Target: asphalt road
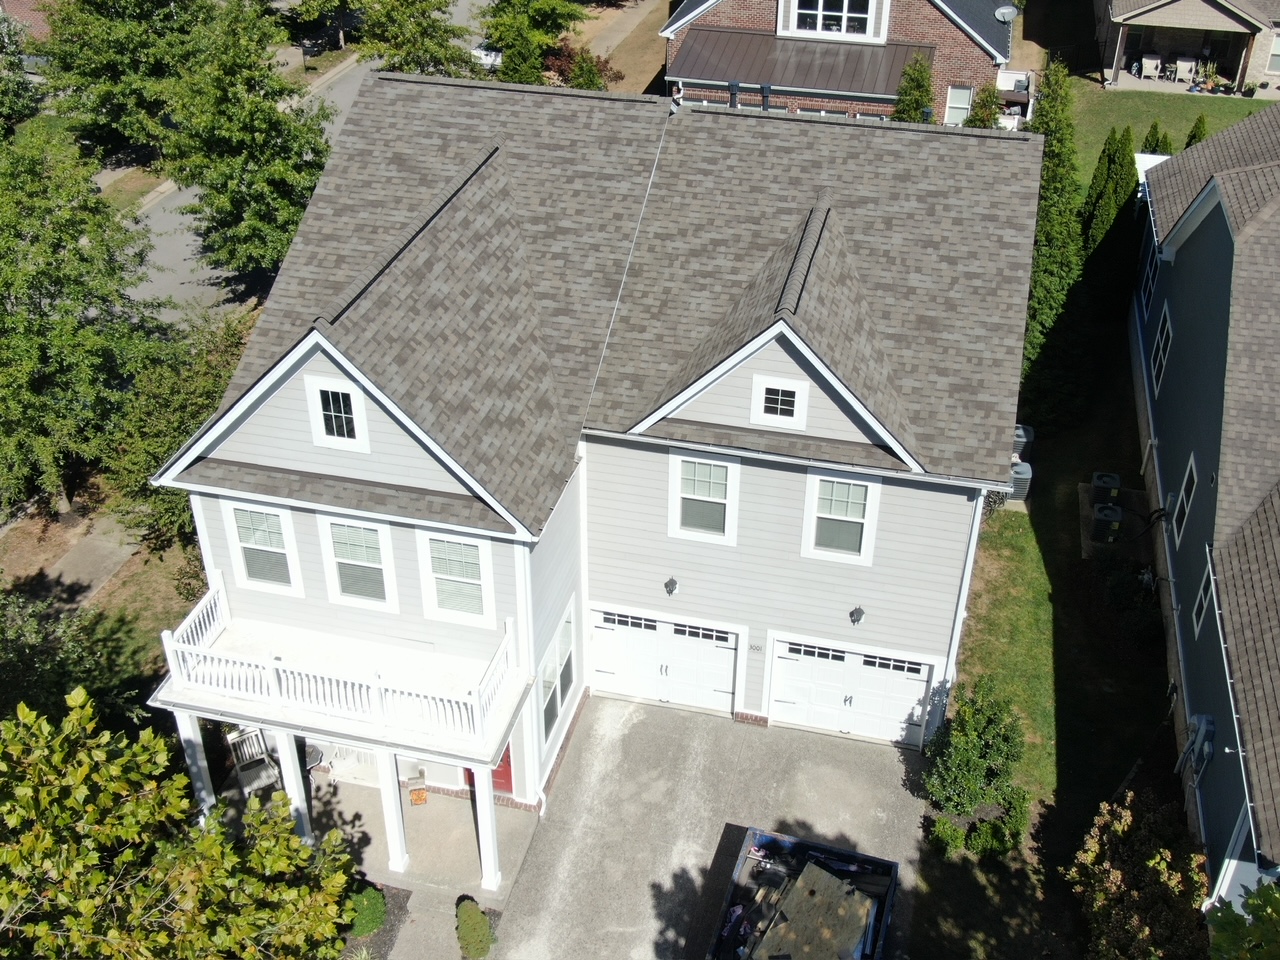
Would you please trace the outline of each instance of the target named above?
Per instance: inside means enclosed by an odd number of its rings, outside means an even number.
[[[204,308],[215,309],[233,303],[234,290],[228,288],[226,275],[199,262],[200,241],[193,231],[193,218],[178,211],[196,197],[195,189],[173,190],[148,204],[140,215],[142,222],[149,228],[154,246],[149,263],[149,278],[134,291],[139,296],[170,298],[177,303],[177,307],[162,311],[162,317],[171,322],[178,322],[186,313]],[[327,126],[330,142],[334,142],[363,78],[371,71],[368,63],[356,65],[335,78],[322,81],[311,94],[324,97],[334,109],[336,115]]]

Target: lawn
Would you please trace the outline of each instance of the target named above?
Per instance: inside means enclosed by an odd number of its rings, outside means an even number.
[[[1175,150],[1180,150],[1197,116],[1204,113],[1210,135],[1269,105],[1270,101],[1231,96],[1151,93],[1139,91],[1104,90],[1095,80],[1076,76],[1072,81],[1076,135],[1082,184],[1087,185],[1108,133],[1113,126],[1121,130],[1127,125],[1132,128],[1136,147],[1140,145],[1152,122],[1158,119],[1162,128],[1169,131]]]
[[[136,167],[130,169],[104,187],[101,195],[117,210],[125,210],[137,203],[165,181],[164,177],[156,174],[144,167]]]
[[[349,42],[344,49],[328,50],[318,55],[306,57],[305,63],[286,70],[283,74],[288,79],[309,85],[313,84],[327,73],[359,54],[359,46]]]

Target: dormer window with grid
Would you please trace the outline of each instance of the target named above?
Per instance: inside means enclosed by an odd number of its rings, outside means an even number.
[[[364,394],[355,383],[347,380],[307,374],[303,377],[310,420],[313,443],[317,446],[359,453],[370,453],[370,446]]]
[[[320,390],[320,399],[324,431],[327,436],[353,440],[357,439],[355,419],[353,415],[351,393],[328,390]]]
[[[796,394],[794,390],[772,387],[766,387],[763,411],[765,415],[790,418],[794,418],[796,405]]]
[[[871,0],[797,0],[796,30],[863,36],[869,34],[872,9]]]
[[[804,430],[806,425],[809,390],[808,382],[758,374],[753,377],[750,423],[762,426],[778,427],[790,430]]]

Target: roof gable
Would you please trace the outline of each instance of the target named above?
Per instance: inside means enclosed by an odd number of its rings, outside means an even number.
[[[1213,28],[1233,31],[1248,30],[1248,24],[1260,29],[1269,26],[1270,17],[1249,0],[1114,0],[1113,9],[1113,21],[1175,27]]]

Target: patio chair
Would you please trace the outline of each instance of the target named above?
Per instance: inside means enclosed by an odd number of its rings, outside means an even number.
[[[1196,72],[1197,62],[1195,58],[1189,57],[1177,57],[1175,62],[1176,66],[1175,81],[1191,83]]]
[[[226,737],[231,750],[236,773],[242,791],[246,797],[264,788],[282,786],[282,779],[274,758],[270,753],[261,729],[241,727]]]
[[[1142,73],[1141,75],[1143,79],[1158,79],[1161,74],[1161,69],[1162,65],[1159,57],[1154,55],[1142,55]]]

